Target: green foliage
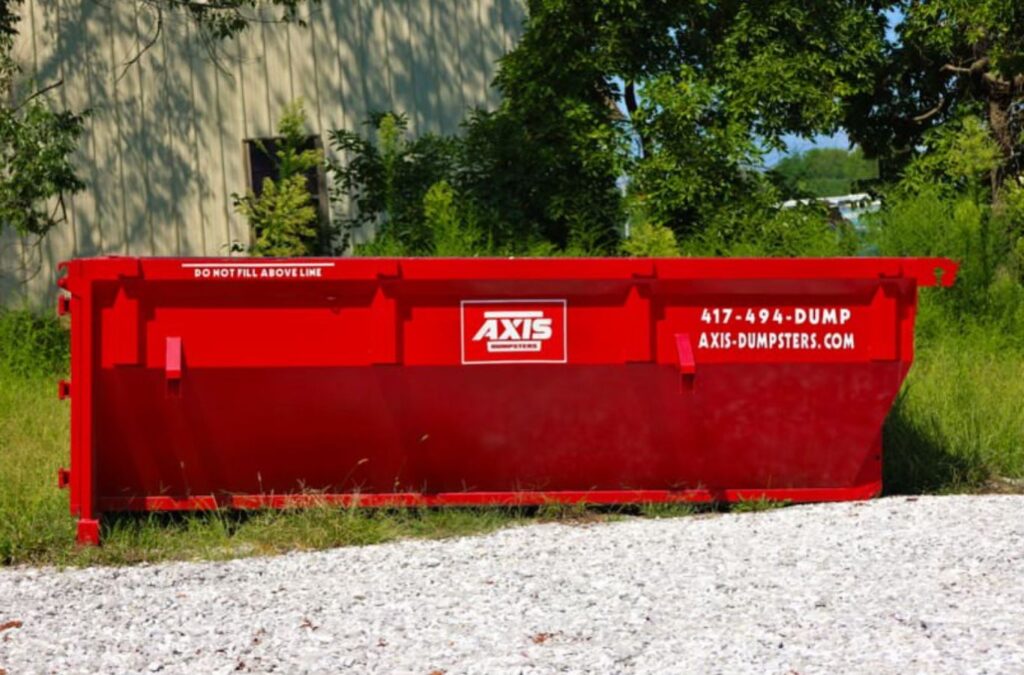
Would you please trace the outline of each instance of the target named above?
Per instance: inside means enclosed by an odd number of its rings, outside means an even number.
[[[661,225],[657,225],[647,222],[641,222],[633,227],[629,237],[623,240],[621,247],[625,255],[641,257],[669,257],[678,256],[680,252],[675,235],[670,228]]]
[[[1024,282],[1024,174],[1004,184],[1001,194],[1002,199],[997,208],[997,217],[1005,223],[1010,249],[1010,258],[1012,269],[1015,270],[1018,281]]]
[[[557,232],[544,224],[552,222],[527,199],[523,199],[511,179],[515,172],[529,170],[517,161],[530,162],[529,153],[522,153],[521,138],[503,136],[510,127],[499,115],[477,112],[471,117],[462,136],[441,137],[431,134],[408,139],[406,116],[389,113],[374,116],[367,122],[376,141],[347,130],[331,131],[332,147],[338,155],[348,155],[347,162],[331,161],[332,200],[345,233],[370,230],[377,234],[369,243],[356,244],[355,252],[360,255],[440,255],[442,249],[449,255],[495,254],[499,255],[550,254],[582,255],[607,252],[607,230],[582,222]],[[455,224],[466,232],[454,233]]]
[[[83,189],[84,185],[75,174],[70,157],[83,130],[83,117],[68,111],[52,111],[42,90],[23,91],[28,83],[20,82],[20,69],[12,57],[13,40],[17,33],[19,0],[0,0],[0,235],[6,227],[11,227],[17,234],[42,236],[64,219],[63,201],[65,197]]]
[[[332,201],[335,205],[336,219],[341,225],[345,244],[349,241],[353,232],[370,230],[376,233],[376,240],[371,244],[355,245],[356,254],[377,255],[392,254],[428,255],[433,246],[423,210],[424,200],[431,186],[448,179],[457,165],[458,139],[441,137],[429,134],[410,140],[405,136],[408,124],[406,116],[387,113],[374,116],[366,123],[377,142],[348,130],[334,130],[330,134],[332,148],[339,157],[347,157],[347,161],[330,160],[332,179]]]
[[[781,257],[853,255],[859,244],[856,236],[848,222],[831,222],[826,206],[815,203],[780,209],[771,202],[779,196],[767,190],[758,201],[751,200],[736,202],[733,208],[723,208],[712,214],[706,226],[683,240],[681,247],[684,255],[745,257],[756,256]]]
[[[885,30],[873,5],[834,1],[807,4],[794,2],[694,4],[678,2],[644,3],[633,0],[530,0],[525,33],[517,46],[502,59],[495,84],[503,98],[497,110],[472,112],[460,138],[405,140],[404,117],[382,116],[373,121],[377,144],[350,131],[334,131],[334,150],[350,155],[348,162],[335,166],[335,202],[357,215],[346,217],[350,228],[374,227],[388,247],[422,255],[433,250],[421,206],[427,190],[442,179],[452,187],[461,219],[479,224],[489,252],[517,254],[539,246],[565,255],[608,254],[618,251],[627,216],[638,202],[652,227],[669,227],[682,246],[713,226],[721,230],[714,237],[732,246],[728,212],[747,209],[746,218],[773,218],[779,196],[759,170],[763,148],[780,146],[785,133],[811,134],[833,129],[841,117],[843,97],[872,88],[869,68],[879,55]],[[786,214],[770,224],[782,242],[766,248],[782,252],[795,250],[790,231],[809,229]],[[389,155],[380,120],[399,120],[402,137]],[[830,239],[821,220],[821,241]]]
[[[45,375],[54,375],[66,372],[69,358],[69,341],[68,332],[55,317],[43,317],[26,310],[5,310],[0,307],[0,370],[22,376]]]
[[[609,105],[613,95],[610,53],[602,53],[601,37],[618,30],[635,31],[637,26],[620,3],[555,2],[535,0],[529,2],[526,29],[518,45],[502,59],[495,83],[503,98],[500,108],[491,115],[473,118],[487,133],[498,129],[501,140],[512,145],[498,157],[511,157],[520,162],[509,175],[500,176],[503,161],[493,162],[486,155],[468,158],[472,166],[471,174],[486,181],[498,177],[508,191],[508,199],[530,200],[526,207],[538,234],[571,254],[610,252],[616,248],[622,216],[621,195],[616,185],[629,144]]]
[[[299,7],[305,4],[302,0],[219,0],[215,3],[204,0],[145,0],[145,6],[169,14],[182,10],[211,41],[223,41],[239,36],[255,23],[278,22],[286,22],[304,26],[305,22],[299,17]],[[312,0],[313,4],[318,4],[320,0]],[[207,47],[214,46],[208,42]]]
[[[978,118],[967,115],[925,135],[926,151],[910,163],[901,182],[890,189],[885,210],[868,219],[869,237],[882,255],[948,256],[961,263],[956,286],[937,295],[935,301],[943,311],[941,323],[962,326],[980,323],[998,327],[1018,345],[1024,346],[1024,271],[1019,254],[1024,226],[1024,199],[1018,179],[1013,179],[997,189],[997,199],[992,203],[992,186],[987,176],[999,159],[997,147]],[[922,321],[922,331],[933,330],[927,321]]]
[[[504,59],[496,82],[506,101],[502,108],[530,135],[519,145],[533,155],[535,168],[519,181],[517,193],[541,195],[541,202],[574,205],[558,217],[585,213],[589,223],[621,220],[622,207],[600,195],[614,196],[611,186],[626,172],[632,197],[642,200],[652,223],[671,227],[681,239],[703,230],[718,212],[759,193],[762,180],[752,169],[759,161],[759,147],[779,145],[784,134],[810,132],[831,128],[840,118],[842,97],[871,87],[864,67],[877,58],[883,35],[877,18],[869,6],[847,3],[640,3],[633,0],[575,1],[533,0],[523,42]]]
[[[480,234],[474,222],[467,221],[457,209],[455,205],[455,192],[445,180],[432,185],[424,197],[424,208],[425,222],[432,235],[433,245],[433,254],[437,256],[472,256],[481,249]]]
[[[235,210],[249,220],[253,235],[249,253],[255,256],[296,256],[309,255],[314,251],[318,237],[318,212],[308,188],[307,172],[323,162],[322,152],[315,149],[303,149],[306,139],[303,106],[300,100],[286,107],[276,129],[280,135],[275,152],[278,180],[265,178],[259,195],[249,192],[243,196],[233,194]]]
[[[687,517],[696,514],[699,510],[699,506],[691,503],[681,502],[648,502],[639,505],[637,508],[639,514],[647,518],[657,519]]]
[[[823,197],[845,195],[860,189],[861,184],[878,178],[877,161],[865,159],[860,148],[851,151],[835,148],[817,148],[783,158],[771,170],[778,175],[790,194],[797,197]]]
[[[521,255],[540,250],[562,252],[572,242],[577,250],[594,246],[594,253],[609,253],[613,247],[621,217],[620,196],[611,177],[617,171],[604,163],[616,161],[614,154],[601,159],[592,148],[587,151],[590,167],[585,169],[578,158],[564,154],[564,149],[555,144],[556,130],[547,128],[557,122],[539,119],[535,124],[546,126],[543,130],[531,129],[521,110],[511,110],[511,101],[495,112],[474,111],[465,124],[460,164],[451,180],[472,203],[478,219],[497,254]]]
[[[1024,289],[1020,284],[1020,271],[1003,218],[994,217],[988,204],[964,197],[946,197],[938,189],[930,188],[912,194],[892,198],[884,211],[869,220],[870,237],[882,255],[950,256],[961,264],[955,287],[937,293],[934,301],[944,310],[938,327],[930,326],[923,316],[920,331],[953,330],[957,326],[980,322],[999,326],[1009,338],[1024,348]]]
[[[758,149],[749,126],[718,111],[722,92],[698,76],[695,69],[686,66],[677,73],[653,78],[644,88],[644,99],[632,116],[632,121],[641,136],[646,139],[645,153],[631,162],[630,196],[643,202],[645,211],[653,222],[672,227],[682,239],[701,233],[720,210],[734,208],[758,198],[767,185],[759,173],[753,170],[758,158]]]
[[[991,173],[1001,162],[999,149],[983,122],[976,115],[967,115],[953,120],[922,135],[920,154],[911,161],[901,177],[900,188],[903,192],[929,189],[937,186],[947,195],[965,191],[970,198],[977,199],[982,191],[990,188],[986,185]]]
[[[970,114],[984,115],[986,130],[999,149],[999,166],[992,176],[995,182],[1024,169],[1020,159],[1024,154],[1024,139],[1019,134],[1024,113],[1024,16],[1018,0],[935,0],[898,4],[900,18],[895,28],[896,38],[873,68],[874,88],[848,97],[844,122],[852,138],[871,155],[883,158],[890,176],[896,176],[908,162],[921,153],[922,138],[929,130]]]

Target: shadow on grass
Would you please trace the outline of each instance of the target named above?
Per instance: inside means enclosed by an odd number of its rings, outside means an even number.
[[[911,413],[906,389],[897,398],[884,425],[883,440],[883,475],[884,495],[915,494],[958,491],[975,487],[985,482],[989,477],[989,471],[982,458],[953,454],[944,442],[942,432],[936,419],[926,415],[915,415]]]

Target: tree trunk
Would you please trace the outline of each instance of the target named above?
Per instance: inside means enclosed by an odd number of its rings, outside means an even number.
[[[988,120],[992,135],[999,148],[1002,162],[991,171],[991,180],[992,194],[994,202],[999,201],[999,190],[1005,178],[1006,170],[1013,158],[1014,146],[1014,141],[1011,123],[1011,108],[1013,100],[1011,95],[1004,95],[997,93],[990,93],[988,97]]]

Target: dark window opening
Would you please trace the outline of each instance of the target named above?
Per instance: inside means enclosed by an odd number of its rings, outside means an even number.
[[[264,179],[278,180],[280,176],[277,156],[278,146],[282,139],[278,138],[262,138],[258,139],[245,139],[244,144],[249,183],[249,188],[257,197],[261,195]],[[317,224],[318,236],[317,241],[313,243],[314,255],[330,255],[329,198],[324,168],[321,164],[306,171],[307,188],[318,214]],[[322,149],[322,142],[319,136],[311,135],[306,138],[300,149]]]

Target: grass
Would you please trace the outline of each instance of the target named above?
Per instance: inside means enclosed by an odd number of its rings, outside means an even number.
[[[975,490],[996,477],[1021,478],[1024,474],[1024,353],[1004,345],[1004,337],[992,329],[973,328],[957,334],[947,334],[919,347],[914,367],[886,422],[884,438],[884,482],[888,493],[953,492]]]
[[[11,317],[0,311],[0,564],[123,564],[158,560],[222,559],[295,550],[378,543],[405,537],[439,538],[487,532],[528,522],[613,520],[628,514],[656,518],[687,516],[700,510],[691,504],[647,504],[622,509],[572,505],[550,505],[532,509],[475,508],[387,510],[342,509],[325,506],[305,510],[133,515],[104,518],[102,548],[78,548],[74,543],[74,522],[67,511],[67,493],[56,489],[56,470],[68,464],[68,405],[56,399],[56,383],[64,366],[66,350],[55,321]],[[996,476],[1024,477],[1024,354],[1007,347],[994,330],[977,329],[966,333],[931,336],[918,350],[916,364],[885,426],[885,476],[887,493],[972,491]],[[731,506],[733,512],[760,511],[781,506],[771,500],[753,500]]]
[[[752,499],[744,499],[730,505],[729,510],[733,513],[754,513],[775,510],[790,505],[791,502],[787,500],[779,500],[762,497]]]

